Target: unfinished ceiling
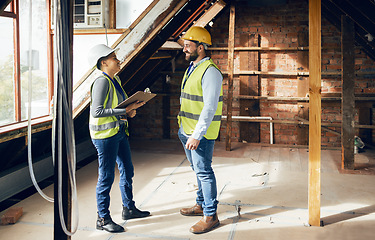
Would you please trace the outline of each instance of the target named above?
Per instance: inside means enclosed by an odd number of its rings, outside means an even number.
[[[353,20],[355,27],[355,40],[357,45],[362,46],[364,51],[368,54],[368,56],[375,60],[375,39],[373,39],[375,36],[375,2],[370,0],[355,1],[343,0],[322,0],[322,15],[336,27],[341,32],[341,16],[349,16]]]

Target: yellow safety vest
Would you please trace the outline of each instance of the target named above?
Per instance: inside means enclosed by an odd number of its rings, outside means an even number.
[[[113,136],[119,132],[120,123],[124,121],[118,119],[116,116],[112,116],[95,118],[90,114],[89,123],[90,135],[92,139],[103,139],[108,138]],[[108,80],[109,84],[109,89],[106,96],[103,106],[105,109],[114,108],[118,105],[118,99],[115,86],[112,82],[108,77],[104,75],[104,77]],[[119,82],[121,87],[121,83],[117,76],[115,76],[114,79]],[[125,122],[126,129],[126,133],[128,136],[127,122]],[[113,99],[111,103],[108,103],[109,99]],[[124,91],[126,99],[128,97]],[[92,85],[91,90],[92,92]]]
[[[179,126],[183,125],[184,132],[189,135],[193,133],[204,105],[203,101],[202,78],[205,72],[209,67],[214,66],[220,71],[213,61],[209,59],[198,65],[190,75],[184,86],[183,85],[188,73],[188,70],[185,72],[181,86],[181,104],[180,111],[178,116],[178,120]],[[206,139],[213,140],[217,138],[220,130],[220,126],[222,113],[223,101],[223,88],[221,87],[220,97],[216,111],[212,121],[206,132],[204,136]]]

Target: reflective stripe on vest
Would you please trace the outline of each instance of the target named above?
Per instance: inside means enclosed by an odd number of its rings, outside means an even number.
[[[92,117],[90,112],[89,125],[90,135],[92,139],[104,139],[113,136],[118,133],[121,121],[115,116],[102,117],[96,118]],[[104,75],[108,82],[109,86],[108,92],[105,100],[103,106],[106,109],[115,108],[118,104],[118,99],[115,87],[111,80],[106,76]],[[115,77],[115,80],[118,81],[117,77]]]
[[[178,117],[179,127],[182,124],[185,134],[191,135],[194,131],[200,115],[202,110],[204,106],[203,97],[202,82],[202,78],[205,72],[208,68],[212,66],[218,68],[211,59],[210,59],[203,62],[196,67],[189,77],[184,87],[181,87],[181,104],[180,111]],[[223,90],[221,86],[221,90],[218,105],[215,114],[209,127],[204,137],[211,140],[217,138],[220,130],[220,126],[222,113],[223,99]],[[183,80],[184,80],[187,74],[186,71]]]

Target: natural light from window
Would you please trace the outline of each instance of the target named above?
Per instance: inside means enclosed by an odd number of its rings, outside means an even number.
[[[2,34],[0,38],[0,46],[1,44],[0,53],[0,116],[0,126],[3,125],[8,124],[15,121],[15,116],[14,81],[14,56],[13,33],[13,19],[11,18],[0,17],[0,32],[8,34]]]

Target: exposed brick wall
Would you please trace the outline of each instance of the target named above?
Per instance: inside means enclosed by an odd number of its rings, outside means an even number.
[[[240,36],[244,34],[259,34],[259,46],[264,47],[298,47],[298,34],[302,32],[308,32],[308,1],[291,0],[285,5],[266,7],[249,7],[248,4],[237,1],[235,31],[235,46],[240,47]],[[323,17],[322,22],[322,71],[332,75],[322,74],[322,94],[341,94],[341,75],[336,74],[341,71],[341,33]],[[137,117],[142,119],[141,123],[131,123],[136,128],[132,131],[134,137],[140,137],[157,139],[162,137],[162,98],[158,97],[140,110]],[[300,65],[297,51],[261,51],[259,55],[259,70],[274,72],[298,72]],[[298,84],[299,78],[295,76],[274,76],[262,75],[259,80],[260,84],[259,95],[264,96],[296,97],[298,92]],[[297,102],[286,102],[259,100],[260,116],[269,116],[277,120],[295,120],[299,110]],[[183,73],[188,65],[183,54],[176,61],[176,72],[171,74],[170,91],[170,116],[177,116],[179,109],[179,88]],[[210,31],[213,39],[213,47],[227,47],[228,41],[229,10],[227,9],[219,17]],[[290,124],[281,124],[275,123],[273,139],[275,144],[297,144],[298,125]],[[338,124],[342,121],[340,105],[341,101],[322,101],[322,122]],[[365,94],[375,93],[375,86],[374,75],[358,74],[355,81],[355,93],[361,93]],[[355,68],[357,72],[375,71],[375,63],[357,46],[355,52]],[[227,51],[215,51],[209,52],[212,58],[222,71],[228,71],[228,56]],[[341,140],[339,135],[322,130],[322,146],[341,147]],[[239,78],[236,74],[234,78],[233,116],[239,115],[240,111],[239,94]],[[269,123],[260,123],[260,143],[270,143]],[[232,129],[232,141],[242,141],[238,122],[233,122]],[[170,138],[177,138],[177,122],[174,118],[170,120]],[[156,92],[162,92],[162,81],[166,81],[164,75],[150,89]],[[234,71],[239,71],[240,55],[236,50],[234,57]],[[219,139],[224,141],[226,133],[226,122],[223,120]],[[226,97],[228,76],[224,75],[223,90]],[[340,132],[340,128],[328,127],[336,132]],[[374,109],[372,109],[372,122],[375,122]],[[222,112],[227,113],[226,101]],[[372,131],[373,139],[375,139],[375,131]],[[358,113],[355,118],[358,124]],[[164,71],[171,71],[170,67]]]

